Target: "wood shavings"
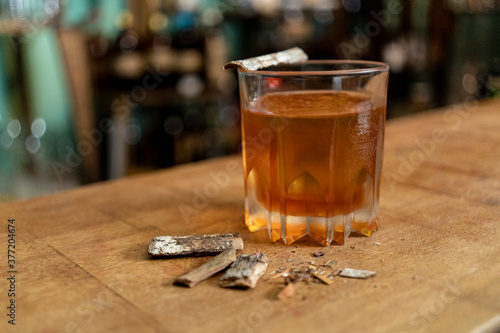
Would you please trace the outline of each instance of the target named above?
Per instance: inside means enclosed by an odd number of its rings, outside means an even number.
[[[295,288],[293,283],[288,283],[279,293],[277,296],[278,300],[282,300],[291,297],[295,292]]]
[[[333,283],[333,279],[331,279],[325,275],[320,273],[321,272],[315,271],[312,274],[313,276],[325,284],[330,285]]]
[[[327,261],[324,265],[325,266],[332,267],[336,265],[337,265],[338,261],[337,263],[337,260],[331,260]]]
[[[307,55],[301,48],[295,47],[286,50],[274,53],[264,55],[252,58],[241,60],[231,61],[222,68],[226,69],[238,67],[242,67],[248,70],[257,70],[268,67],[273,66],[280,64],[287,64],[298,63],[303,62],[309,60]]]
[[[225,250],[211,260],[202,265],[195,269],[181,276],[175,280],[174,284],[180,284],[185,285],[189,287],[194,287],[198,283],[204,280],[227,267],[231,264],[236,260],[236,251],[233,247]]]
[[[290,273],[291,269],[290,269],[283,271],[279,273],[278,273],[269,279],[274,279],[278,278],[282,276],[286,277]]]
[[[153,238],[148,247],[148,252],[153,256],[174,256],[197,255],[214,255],[222,252],[228,248],[233,248],[237,250],[243,249],[243,241],[237,233],[232,233],[228,234],[203,235],[195,236],[159,236]]]
[[[307,269],[303,270],[302,269],[300,270],[292,270],[285,278],[286,282],[291,283],[305,282],[307,284],[311,283],[312,279],[311,274],[311,270]]]

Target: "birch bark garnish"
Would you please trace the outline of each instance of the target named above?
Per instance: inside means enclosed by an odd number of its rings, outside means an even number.
[[[147,251],[154,257],[172,256],[201,255],[215,255],[229,248],[233,248],[237,250],[243,249],[243,241],[236,232],[231,234],[219,234],[211,235],[189,236],[162,236],[154,237],[150,243]]]
[[[300,48],[296,47],[282,51],[278,52],[247,59],[231,61],[222,68],[226,69],[238,67],[242,67],[248,70],[257,70],[276,65],[281,64],[290,64],[304,62],[308,60],[307,54]]]

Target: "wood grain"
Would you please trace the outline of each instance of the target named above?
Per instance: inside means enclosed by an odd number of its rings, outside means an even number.
[[[500,101],[486,101],[479,104],[436,110],[388,121],[381,197],[380,230],[370,238],[358,237],[349,238],[344,246],[321,247],[311,240],[302,240],[291,246],[269,242],[265,231],[249,233],[243,223],[243,183],[239,156],[206,161],[115,181],[85,186],[73,191],[0,205],[0,246],[6,254],[7,242],[7,218],[16,219],[17,307],[16,327],[9,326],[4,313],[0,322],[0,332],[340,332],[467,332],[500,314],[500,255],[498,222],[500,217]],[[245,243],[244,253],[264,252],[271,261],[268,270],[255,289],[243,291],[218,287],[219,274],[192,288],[182,288],[172,284],[175,278],[208,261],[208,257],[164,259],[151,259],[146,250],[152,237],[161,235],[210,234],[239,232]],[[348,267],[375,271],[377,276],[367,280],[336,278],[331,285],[294,283],[295,291],[291,297],[278,301],[277,296],[284,286],[282,278],[270,279],[272,271],[306,265],[314,259],[317,265],[334,259],[339,263],[331,269]],[[5,254],[1,261],[0,304],[4,310],[8,303]],[[312,257],[316,250],[326,254],[319,258]],[[212,189],[209,196],[199,197],[208,188]],[[192,207],[188,215],[182,208]]]

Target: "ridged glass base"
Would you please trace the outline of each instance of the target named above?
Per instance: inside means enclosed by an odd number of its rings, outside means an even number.
[[[276,213],[270,213],[263,209],[260,213],[254,212],[251,215],[246,209],[246,223],[249,230],[254,231],[267,228],[271,241],[276,241],[281,238],[285,244],[290,244],[303,237],[308,235],[322,245],[326,246],[334,242],[342,245],[352,232],[366,236],[371,236],[374,231],[378,230],[378,217],[366,215],[366,211],[358,210],[346,215],[339,215],[332,217],[315,217],[293,216],[287,216]],[[246,204],[248,208],[248,199]]]
[[[346,196],[342,204],[329,204],[324,191],[315,178],[306,173],[298,177],[292,184],[286,193],[272,202],[268,191],[258,172],[252,169],[247,180],[247,192],[245,202],[245,221],[250,231],[267,228],[270,238],[273,242],[281,238],[286,244],[290,244],[306,235],[310,236],[321,244],[326,246],[334,242],[342,245],[351,232],[368,236],[378,229],[378,199],[373,186],[373,180],[363,168],[351,181],[352,189],[350,195]],[[269,211],[266,207],[276,207],[274,211]],[[345,211],[349,213],[335,213]],[[329,211],[332,216],[327,217]],[[348,207],[357,207],[352,210]]]

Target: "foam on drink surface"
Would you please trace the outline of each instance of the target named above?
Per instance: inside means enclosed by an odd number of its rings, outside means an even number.
[[[329,244],[333,241],[342,244],[352,230],[369,236],[377,227],[379,176],[382,164],[383,134],[385,119],[385,108],[373,108],[367,96],[361,93],[328,91],[298,91],[267,94],[253,101],[250,110],[242,110],[242,122],[244,142],[245,189],[246,193],[245,214],[247,227],[252,231],[267,227],[272,241],[281,238],[288,244],[308,234],[323,245]]]

